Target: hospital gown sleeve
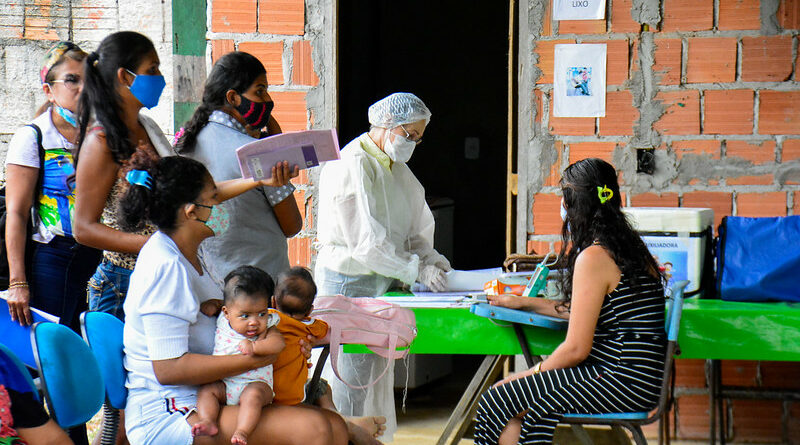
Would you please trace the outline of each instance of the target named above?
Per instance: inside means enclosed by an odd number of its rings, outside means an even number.
[[[409,238],[409,250],[419,257],[422,266],[429,265],[433,265],[447,271],[452,269],[450,264],[447,258],[436,251],[433,246],[435,224],[432,212],[423,198],[418,204],[417,209],[418,210],[411,236]]]
[[[336,197],[338,223],[348,250],[354,259],[379,275],[395,278],[407,284],[413,284],[417,277],[420,263],[418,256],[398,249],[389,238],[387,229],[372,216],[376,211],[375,206],[373,181],[358,163],[349,165],[347,174],[351,177],[350,189]],[[403,215],[404,218],[412,215]]]

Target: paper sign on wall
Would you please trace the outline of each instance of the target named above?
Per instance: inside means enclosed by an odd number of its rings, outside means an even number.
[[[607,44],[559,44],[555,46],[554,62],[554,106],[553,115],[557,117],[605,117],[605,112]]]
[[[604,19],[605,15],[606,0],[553,0],[553,20],[581,20]]]

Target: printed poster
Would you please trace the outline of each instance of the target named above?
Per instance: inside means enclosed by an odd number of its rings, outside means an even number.
[[[558,117],[605,117],[605,112],[607,44],[559,44],[555,46],[554,63],[554,105],[553,116]]]
[[[553,0],[553,20],[582,20],[605,19],[606,0]]]

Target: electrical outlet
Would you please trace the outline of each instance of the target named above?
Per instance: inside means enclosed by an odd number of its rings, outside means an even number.
[[[636,150],[637,154],[637,173],[642,173],[652,175],[655,169],[655,150],[652,148],[641,148]]]

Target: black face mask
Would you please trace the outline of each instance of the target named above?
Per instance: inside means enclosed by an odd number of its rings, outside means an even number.
[[[254,102],[241,95],[241,104],[235,108],[241,115],[246,123],[251,127],[255,129],[261,129],[269,122],[270,114],[274,106],[274,102]]]

